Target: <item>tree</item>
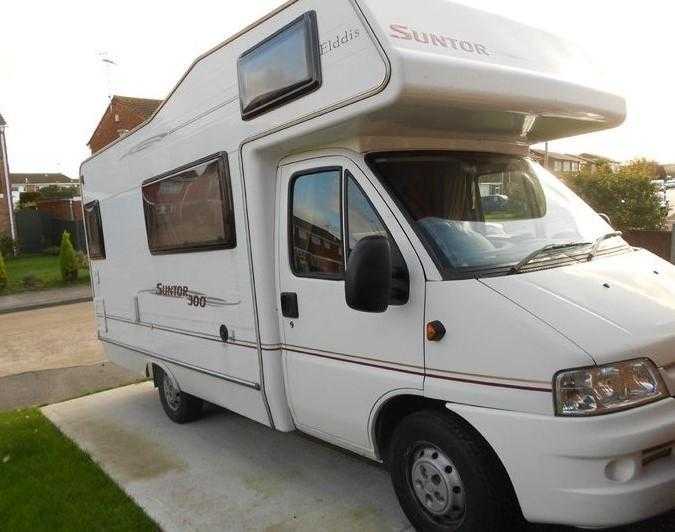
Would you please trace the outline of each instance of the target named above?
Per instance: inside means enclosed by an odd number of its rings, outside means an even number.
[[[79,187],[71,186],[66,186],[66,187],[55,185],[51,185],[41,188],[39,192],[41,199],[70,199],[79,195],[80,193]]]
[[[610,218],[614,227],[619,230],[638,229],[663,229],[668,213],[662,207],[656,188],[650,181],[660,178],[662,167],[651,161],[641,159],[633,161],[615,173],[607,163],[598,165],[593,169],[586,167],[580,172],[569,177],[567,181],[571,188],[597,212],[607,214]]]
[[[78,276],[78,270],[75,251],[71,242],[69,233],[65,230],[62,235],[60,248],[59,259],[60,267],[62,278],[66,283],[72,283],[76,281]]]
[[[20,193],[17,210],[28,209],[35,209],[39,201],[51,199],[71,199],[79,195],[80,195],[80,188],[76,186],[68,186],[64,187],[56,185],[49,185],[36,191]]]
[[[7,286],[8,282],[8,278],[4,261],[3,256],[3,255],[0,251],[0,292],[4,291],[4,290]]]

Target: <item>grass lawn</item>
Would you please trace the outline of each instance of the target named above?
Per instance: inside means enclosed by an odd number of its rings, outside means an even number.
[[[58,255],[25,255],[14,258],[6,258],[5,261],[9,283],[6,290],[0,294],[10,294],[34,290],[62,287],[67,285],[61,279]],[[40,286],[36,288],[29,288],[24,286],[23,278],[28,275],[33,275],[41,281]],[[89,270],[79,270],[77,284],[85,284],[89,282]]]
[[[36,409],[0,413],[0,529],[8,531],[110,530],[119,531],[143,531],[158,530],[157,526],[90,458],[68,439]]]

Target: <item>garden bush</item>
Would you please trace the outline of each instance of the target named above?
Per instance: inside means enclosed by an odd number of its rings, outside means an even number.
[[[22,283],[24,287],[29,290],[38,290],[44,287],[44,282],[38,277],[32,274],[28,274],[22,278]]]
[[[650,181],[661,178],[658,164],[642,159],[633,161],[614,172],[609,165],[599,165],[595,168],[587,167],[577,174],[569,177],[567,181],[571,188],[597,212],[605,213],[610,217],[613,227],[619,230],[637,229],[642,230],[658,230],[663,228],[666,222],[667,211],[661,208],[656,189]]]
[[[59,259],[61,274],[63,281],[67,283],[72,283],[76,281],[78,276],[78,271],[76,255],[68,232],[64,230],[61,240]]]
[[[0,292],[4,291],[7,286],[8,282],[8,278],[4,261],[3,256],[3,255],[0,251]]]
[[[14,256],[15,248],[19,249],[18,248],[18,242],[12,239],[12,237],[6,233],[0,233],[0,253],[5,257],[10,257]]]
[[[78,251],[76,254],[76,263],[79,271],[80,270],[89,270],[89,261],[85,253]]]

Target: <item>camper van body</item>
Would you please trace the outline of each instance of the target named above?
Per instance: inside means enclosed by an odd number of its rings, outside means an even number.
[[[675,268],[649,253],[629,248],[619,237],[592,261],[576,255],[565,264],[482,275],[447,272],[378,169],[377,157],[463,157],[478,160],[476,154],[510,158],[522,174],[538,176],[546,188],[574,203],[573,194],[527,157],[530,144],[616,126],[624,120],[625,102],[595,81],[596,69],[572,46],[549,35],[496,16],[438,0],[416,3],[399,0],[293,0],[196,60],[151,119],[83,163],[81,170],[98,334],[111,361],[151,377],[167,379],[174,391],[215,403],[280,431],[300,430],[373,459],[388,460],[398,421],[417,412],[433,410],[476,432],[502,465],[525,519],[599,528],[643,519],[675,507],[675,309]],[[346,201],[361,201],[401,258],[408,292],[382,312],[362,312],[346,304],[344,271],[351,248]],[[555,398],[558,372],[647,358],[657,400],[595,416],[562,416]],[[256,60],[297,30],[315,55],[307,58],[308,77],[284,95],[256,101],[244,93],[257,86]],[[317,274],[308,273],[313,256],[294,257],[292,239],[307,229],[297,223],[293,205],[315,196],[294,193],[309,176],[322,176],[332,202],[323,214],[327,225],[303,236],[334,263]],[[194,219],[190,230],[176,237],[161,217]],[[171,205],[171,195],[201,197],[202,204]],[[207,196],[185,182],[209,174]],[[612,229],[596,215],[597,235]],[[499,186],[481,184],[500,202]]]

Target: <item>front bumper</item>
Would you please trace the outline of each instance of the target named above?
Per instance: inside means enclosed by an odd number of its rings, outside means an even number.
[[[493,447],[509,473],[525,518],[533,522],[562,524],[592,528],[603,528],[636,522],[675,509],[675,398],[669,398],[652,404],[622,412],[590,418],[566,418],[509,412],[448,403],[448,408],[463,417],[479,431]]]

